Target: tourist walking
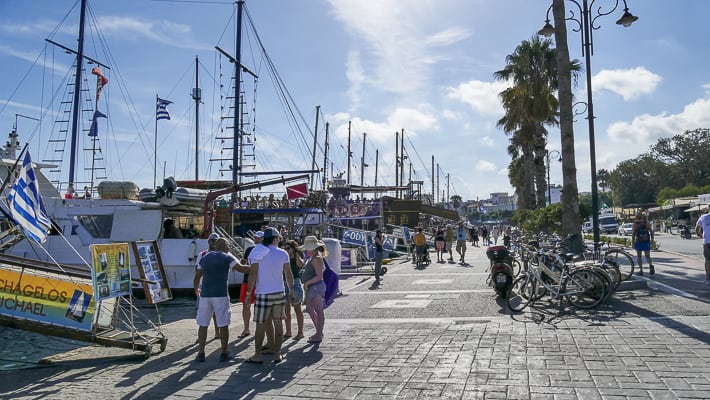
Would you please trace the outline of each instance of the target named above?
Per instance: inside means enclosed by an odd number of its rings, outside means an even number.
[[[255,354],[245,362],[249,363],[263,363],[262,354],[265,331],[264,325],[268,323],[273,326],[274,334],[273,347],[269,349],[274,352],[274,362],[279,363],[284,360],[281,354],[281,347],[283,339],[284,299],[284,275],[286,279],[286,284],[293,300],[293,281],[288,252],[278,247],[280,238],[278,230],[273,227],[269,227],[264,230],[263,244],[269,251],[258,259],[255,253],[260,248],[256,248],[252,252],[249,260],[251,268],[246,296],[247,301],[250,297],[253,289],[255,293],[254,310],[254,316],[253,320],[256,324],[255,335]]]
[[[499,237],[500,233],[500,230],[498,226],[496,225],[497,226],[493,226],[491,233],[493,241],[494,244],[497,245],[497,241]]]
[[[292,302],[290,299],[290,292],[287,285],[285,294],[285,330],[284,339],[292,336],[291,321],[291,309],[292,307],[296,316],[297,328],[297,334],[293,336],[293,340],[298,340],[303,338],[304,316],[302,308],[302,303],[304,294],[301,277],[301,270],[304,265],[304,260],[303,253],[298,247],[296,240],[288,240],[284,246],[284,250],[286,250],[289,255],[290,266],[293,278],[293,288],[294,298]]]
[[[649,274],[654,275],[655,271],[650,254],[651,246],[654,236],[653,232],[647,220],[646,215],[642,213],[638,213],[636,219],[632,227],[632,242],[637,254],[637,261],[639,268],[638,275],[644,276],[642,258],[642,252],[644,253],[649,266]]]
[[[209,235],[208,240],[208,248],[201,251],[196,257],[195,263],[195,267],[196,271],[201,268],[199,264],[201,260],[207,253],[216,250],[216,242],[220,235],[214,232]],[[214,328],[215,332],[214,336],[215,340],[220,338],[216,316],[213,312],[212,318],[214,323]],[[197,305],[199,308],[199,296],[197,299]],[[201,288],[201,281],[200,286]]]
[[[448,262],[453,263],[453,248],[455,240],[455,233],[453,228],[451,224],[447,225],[445,236],[446,250],[449,254],[449,257]]]
[[[697,235],[703,238],[703,253],[705,260],[704,266],[705,268],[705,275],[704,286],[710,286],[710,204],[708,204],[705,214],[700,217],[696,223],[695,231]]]
[[[464,259],[466,251],[467,230],[464,225],[462,221],[458,223],[456,231],[456,250],[460,257],[460,263],[463,264],[465,263]]]
[[[472,242],[474,246],[475,247],[479,247],[479,235],[478,230],[474,225],[471,229]]]
[[[437,255],[437,261],[440,262],[444,262],[443,258],[445,243],[445,238],[443,228],[442,230],[440,226],[436,231],[435,236],[435,243]]]
[[[307,236],[304,240],[302,248],[307,258],[302,276],[307,311],[316,329],[316,333],[308,339],[308,343],[320,343],[323,339],[323,333],[325,320],[324,311],[324,299],[326,290],[326,286],[323,278],[323,274],[325,267],[325,258],[327,255],[327,251],[323,242],[319,241],[315,236]]]
[[[375,233],[374,241],[375,249],[374,256],[375,284],[379,285],[381,281],[382,271],[382,264],[384,256],[383,240],[383,235],[381,230],[377,229]]]
[[[229,340],[229,325],[231,321],[231,313],[228,292],[228,275],[231,270],[235,270],[239,262],[234,256],[228,253],[227,241],[223,238],[218,238],[215,245],[216,251],[208,252],[200,261],[200,268],[196,270],[193,283],[195,294],[200,298],[196,320],[199,327],[198,332],[198,354],[196,358],[198,362],[205,362],[205,347],[208,327],[213,314],[215,313],[220,336],[221,346],[220,363],[229,360],[230,356],[227,348]]]

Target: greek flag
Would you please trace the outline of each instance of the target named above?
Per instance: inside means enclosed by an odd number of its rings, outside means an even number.
[[[156,116],[156,120],[170,120],[170,116],[168,110],[167,111],[167,106],[173,102],[156,97],[157,101]]]
[[[47,216],[40,195],[34,170],[32,166],[32,161],[28,150],[24,158],[19,174],[8,196],[8,200],[11,214],[15,223],[19,224],[23,229],[25,235],[38,243],[44,242],[51,226],[51,221]]]

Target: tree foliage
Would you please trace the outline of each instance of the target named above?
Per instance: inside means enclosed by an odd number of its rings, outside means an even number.
[[[618,205],[660,203],[673,198],[708,193],[707,189],[710,181],[710,131],[706,129],[696,129],[668,138],[660,138],[656,144],[651,146],[649,151],[633,159],[622,161],[609,175],[609,186],[612,190],[614,203]]]

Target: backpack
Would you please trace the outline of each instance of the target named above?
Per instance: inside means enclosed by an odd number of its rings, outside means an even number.
[[[326,285],[326,289],[324,299],[324,309],[333,303],[339,291],[339,278],[337,274],[330,268],[327,262],[323,259],[325,267],[323,273],[323,279]]]
[[[636,241],[641,243],[645,243],[650,242],[650,233],[646,224],[647,223],[642,223],[638,225],[638,226],[636,234]]]

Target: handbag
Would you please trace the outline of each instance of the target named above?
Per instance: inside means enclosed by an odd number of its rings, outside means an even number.
[[[337,274],[332,270],[325,259],[323,259],[324,263],[323,279],[326,286],[325,294],[324,299],[324,309],[330,306],[334,301],[338,294],[339,290],[339,278]]]

